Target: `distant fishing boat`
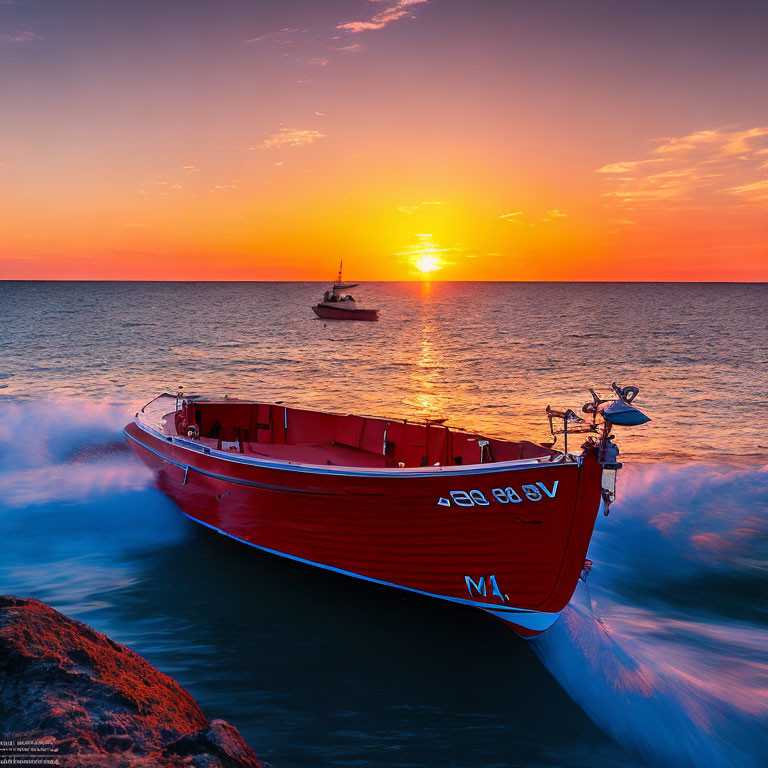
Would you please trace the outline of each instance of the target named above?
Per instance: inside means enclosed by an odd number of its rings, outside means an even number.
[[[356,283],[343,283],[342,278],[342,262],[340,262],[338,276],[330,289],[325,292],[321,301],[316,305],[311,307],[318,317],[325,319],[352,320],[377,321],[379,317],[379,310],[362,307],[353,296],[345,291],[360,285]]]
[[[258,402],[163,394],[146,404],[124,430],[137,455],[156,472],[158,485],[193,520],[258,549],[368,581],[479,608],[508,622],[518,634],[530,638],[550,628],[572,597],[581,573],[591,565],[585,559],[598,511],[614,499],[618,452],[611,431],[615,425],[641,425],[649,419],[631,404],[638,389],[614,385],[616,400],[593,399],[583,409],[592,419],[579,418],[572,410],[547,408],[553,443],[495,439],[445,425],[444,420],[420,422],[339,414]],[[579,454],[571,452],[567,438],[586,435]],[[562,450],[553,448],[560,434],[564,437]]]

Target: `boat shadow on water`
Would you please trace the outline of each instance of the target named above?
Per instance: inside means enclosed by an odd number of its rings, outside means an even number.
[[[435,760],[456,766],[548,765],[554,755],[569,755],[570,765],[588,765],[590,756],[604,754],[610,765],[620,754],[537,662],[530,644],[515,637],[502,622],[464,606],[457,606],[367,583],[249,549],[214,532],[194,526],[184,543],[138,558],[145,578],[122,592],[120,624],[139,627],[145,620],[146,605],[163,606],[163,630],[142,640],[146,657],[180,681],[205,707],[237,725],[252,744],[277,766],[318,764],[433,765]],[[555,739],[551,722],[559,723]]]

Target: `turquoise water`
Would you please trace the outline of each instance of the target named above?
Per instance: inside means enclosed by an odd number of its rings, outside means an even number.
[[[0,283],[0,592],[41,599],[126,643],[189,689],[210,717],[227,718],[275,767],[331,765],[488,767],[495,766],[761,766],[768,747],[766,566],[768,534],[768,440],[765,436],[766,287],[724,285],[367,284],[358,289],[367,304],[383,310],[380,323],[322,323],[308,309],[324,288],[317,284],[114,284]],[[548,402],[581,405],[588,385],[606,389],[613,379],[642,388],[638,403],[654,421],[618,435],[626,462],[610,518],[600,518],[590,554],[596,565],[559,622],[538,640],[527,644],[489,616],[325,573],[252,551],[190,524],[152,484],[152,477],[124,446],[120,430],[138,406],[161,390],[230,392],[337,410],[408,416],[439,414],[462,426],[544,440],[543,408]]]

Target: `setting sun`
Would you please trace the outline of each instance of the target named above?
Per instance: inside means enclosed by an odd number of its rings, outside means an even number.
[[[441,269],[441,266],[438,261],[437,257],[431,254],[423,254],[416,259],[415,266],[422,273],[430,273]]]
[[[442,254],[450,250],[442,247],[435,241],[431,233],[415,234],[416,241],[396,254],[402,257],[420,274],[427,275],[443,269],[448,263],[442,258]]]

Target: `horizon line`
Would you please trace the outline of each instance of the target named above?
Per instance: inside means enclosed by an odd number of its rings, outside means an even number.
[[[585,285],[596,284],[606,285],[657,284],[742,285],[764,285],[768,282],[767,278],[762,280],[587,280],[440,280],[418,279],[388,280],[360,280],[359,283],[427,283],[431,284],[440,283],[452,284],[459,283],[538,284],[581,284]],[[221,279],[192,279],[94,278],[0,278],[0,283],[182,283],[186,284],[203,283],[247,283],[282,284],[315,283],[325,284],[332,282],[326,279],[298,280]]]

